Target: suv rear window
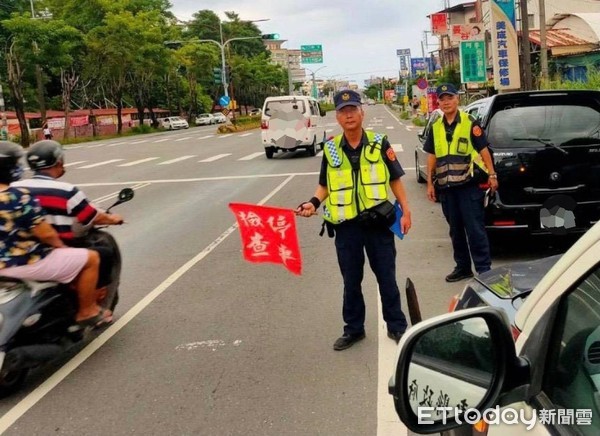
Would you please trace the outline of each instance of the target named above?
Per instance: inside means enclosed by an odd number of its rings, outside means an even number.
[[[597,144],[600,138],[600,112],[592,107],[570,104],[572,105],[548,105],[538,106],[508,107],[495,113],[490,120],[486,129],[490,143],[495,148],[514,148],[540,147],[541,141],[548,142],[558,146]]]
[[[271,116],[274,112],[279,111],[285,111],[289,112],[292,110],[297,110],[301,113],[304,114],[306,110],[303,100],[297,100],[294,102],[291,100],[279,100],[277,101],[270,101],[266,103],[265,110],[265,115]]]

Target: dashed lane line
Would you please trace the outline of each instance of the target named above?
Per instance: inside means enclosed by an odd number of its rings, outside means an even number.
[[[150,158],[146,158],[123,164],[118,165],[116,166],[123,167],[128,167],[151,161],[154,160],[159,159],[159,157],[148,157]]]
[[[197,156],[195,155],[188,155],[162,162],[157,165],[166,165],[171,164],[185,160],[186,160]]]
[[[111,163],[123,161],[125,159],[113,159],[105,161],[104,161],[93,164],[88,165],[76,168],[79,169],[87,169],[101,166],[110,164]]]
[[[208,162],[213,162],[215,161],[231,155],[231,153],[227,153],[225,154],[221,154],[210,157],[199,161],[197,161],[201,163]]]

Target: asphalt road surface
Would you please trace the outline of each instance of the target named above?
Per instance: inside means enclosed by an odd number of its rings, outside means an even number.
[[[342,333],[341,305],[342,287],[332,239],[318,236],[321,219],[297,219],[303,262],[303,274],[297,277],[278,265],[246,263],[242,258],[239,234],[227,205],[233,201],[293,208],[314,195],[322,153],[312,158],[304,151],[277,155],[271,161],[265,158],[258,129],[229,135],[217,135],[214,125],[179,131],[99,141],[70,147],[66,154],[68,172],[64,179],[81,187],[90,198],[106,208],[120,188],[131,187],[137,192],[134,200],[113,210],[124,215],[128,224],[110,229],[120,244],[124,261],[120,303],[116,310],[116,322],[86,346],[50,366],[33,372],[23,391],[0,401],[0,431],[10,435],[103,435],[132,434],[157,435],[406,435],[395,413],[386,386],[394,367],[396,344],[385,336],[374,276],[367,268],[363,286],[367,306],[366,339],[348,350],[333,352],[332,342]],[[451,296],[460,291],[465,283],[446,284],[443,277],[453,269],[451,246],[440,206],[427,200],[425,186],[415,183],[414,156],[418,128],[396,119],[386,107],[378,105],[366,107],[365,127],[387,134],[407,175],[403,178],[412,208],[413,228],[403,241],[398,240],[398,282],[402,291],[407,276],[416,284],[424,319],[446,312]],[[494,264],[543,256],[556,249],[547,244],[518,239],[494,249]],[[332,136],[340,132],[331,113],[324,119]]]

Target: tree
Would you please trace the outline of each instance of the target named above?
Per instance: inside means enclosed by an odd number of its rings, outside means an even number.
[[[23,146],[29,146],[29,136],[25,114],[24,95],[26,72],[34,71],[36,65],[42,66],[45,70],[58,69],[72,65],[73,59],[71,55],[75,47],[81,43],[81,37],[80,33],[60,20],[33,20],[26,14],[13,14],[12,18],[2,21],[1,26],[9,33],[9,43],[5,52],[7,64],[9,87],[21,129],[21,139]],[[37,42],[34,46],[31,41]]]

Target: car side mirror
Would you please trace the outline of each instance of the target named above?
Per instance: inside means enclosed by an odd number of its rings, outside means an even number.
[[[425,132],[424,130],[422,131],[418,133],[417,132],[418,139],[422,142],[424,142],[425,138]]]
[[[441,432],[480,420],[483,412],[499,404],[500,395],[528,382],[529,368],[527,363],[517,357],[506,314],[501,309],[490,307],[463,310],[436,317],[422,322],[409,329],[401,340],[395,372],[389,382],[389,392],[393,397],[396,411],[402,422],[413,432],[425,434]]]
[[[106,213],[109,213],[110,209],[111,209],[116,206],[129,201],[134,198],[134,190],[130,188],[123,188],[119,193],[117,199],[117,201],[109,207],[106,211]]]

